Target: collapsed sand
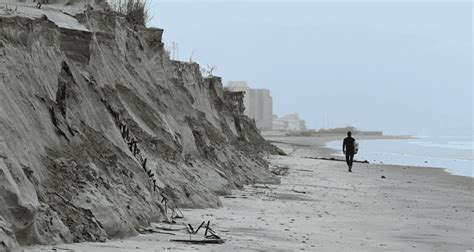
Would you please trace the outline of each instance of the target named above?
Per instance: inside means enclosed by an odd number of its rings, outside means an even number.
[[[98,241],[137,235],[137,229],[148,226],[154,221],[168,220],[172,213],[166,213],[162,195],[166,195],[170,206],[198,208],[223,206],[218,196],[229,194],[231,190],[256,181],[278,182],[278,178],[268,172],[268,164],[263,158],[269,153],[282,152],[262,139],[253,121],[241,114],[242,101],[233,99],[233,94],[224,90],[220,78],[214,76],[202,77],[198,63],[171,61],[161,41],[163,30],[130,24],[123,16],[114,12],[97,10],[80,13],[67,13],[55,7],[35,9],[33,2],[19,4],[17,10],[0,11],[0,212],[0,225],[1,249],[8,249],[22,245]],[[143,157],[147,158],[147,170],[142,169],[143,163],[130,150],[120,131],[121,123],[126,124],[137,141]],[[160,191],[155,190],[154,184],[159,185]]]

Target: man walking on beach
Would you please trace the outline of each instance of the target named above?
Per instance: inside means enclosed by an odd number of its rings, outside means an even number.
[[[349,131],[347,132],[347,136],[343,141],[343,153],[344,153],[346,158],[346,162],[349,168],[349,172],[352,172],[352,168],[353,160],[355,152],[355,139],[351,137],[351,131]]]

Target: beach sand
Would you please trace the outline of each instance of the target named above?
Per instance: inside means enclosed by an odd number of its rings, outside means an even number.
[[[179,219],[177,225],[157,224],[162,227],[181,228],[188,223],[197,226],[203,221],[211,220],[211,226],[226,242],[221,245],[193,245],[171,242],[170,239],[190,239],[184,231],[172,231],[176,235],[160,234],[147,234],[123,240],[109,241],[102,243],[86,243],[54,246],[59,250],[66,249],[77,251],[302,251],[468,251],[473,249],[474,239],[473,225],[474,203],[472,178],[450,175],[441,169],[383,165],[377,164],[354,164],[353,173],[348,173],[344,162],[318,160],[298,157],[271,156],[270,161],[273,167],[287,167],[289,174],[283,177],[281,185],[265,185],[259,184],[234,191],[231,196],[221,197],[224,207],[217,209],[187,209],[183,211],[186,219]],[[52,246],[44,247],[28,247],[26,251],[51,251]],[[192,239],[201,239],[203,231],[201,231]],[[287,151],[299,146],[285,145]]]

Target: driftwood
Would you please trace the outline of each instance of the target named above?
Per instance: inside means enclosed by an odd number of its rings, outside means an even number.
[[[305,157],[303,158],[310,159],[320,160],[333,161],[346,162],[346,160],[342,159],[331,158],[327,158],[321,157],[323,158],[313,157]],[[369,164],[369,161],[367,160],[361,161],[357,160],[353,160],[353,163],[362,163]]]
[[[197,229],[194,229],[191,224],[187,224],[188,232],[190,235],[190,240],[191,238],[191,234],[197,234],[200,229],[205,227],[205,231],[204,236],[207,240],[221,240],[221,239],[210,226],[210,221],[207,221],[207,225],[205,221],[203,221],[199,226]]]
[[[172,210],[172,219],[180,219],[184,218],[184,215],[178,207],[174,207]]]
[[[185,228],[175,228],[177,229],[170,228],[160,227],[156,227],[156,229],[167,231],[179,231],[187,229]]]
[[[314,172],[312,170],[302,169],[295,169],[298,171],[309,172]]]
[[[179,242],[195,244],[223,244],[224,242],[224,240],[220,239],[212,239],[194,240],[176,239],[172,239],[171,241],[175,242]]]
[[[53,247],[52,250],[55,251],[75,251],[73,249],[63,248],[57,247]]]
[[[260,186],[262,185],[252,185],[253,188],[268,189],[269,189],[271,188],[266,185]]]
[[[291,190],[292,191],[296,193],[305,194],[307,193],[305,191]]]
[[[159,231],[152,228],[140,228],[136,230],[141,234],[153,233],[157,233],[171,235],[176,235],[175,233]]]
[[[177,235],[174,233],[168,232],[156,231],[152,232],[155,233],[163,234],[172,235]]]
[[[205,225],[205,221],[204,220],[196,230],[195,231],[191,224],[188,224],[189,230],[188,232],[191,234],[195,234]]]

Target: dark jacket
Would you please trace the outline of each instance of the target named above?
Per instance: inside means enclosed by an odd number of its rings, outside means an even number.
[[[351,137],[346,137],[343,142],[343,152],[345,149],[346,154],[354,154],[354,145],[355,139]]]

